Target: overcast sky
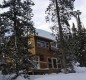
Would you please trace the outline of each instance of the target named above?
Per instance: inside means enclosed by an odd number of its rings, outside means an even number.
[[[36,4],[32,7],[33,9],[34,16],[33,19],[34,23],[34,27],[48,31],[50,31],[49,27],[49,23],[46,23],[45,18],[45,11],[47,7],[49,4],[49,0],[31,0]],[[82,21],[84,26],[86,26],[86,0],[75,0],[74,7],[75,5],[75,10],[80,10],[82,13],[80,17],[81,17],[81,21]],[[77,21],[74,20],[70,23],[75,22]],[[2,1],[3,0],[0,0],[0,4]]]
[[[45,11],[47,7],[49,4],[49,0],[33,0],[35,4],[35,6],[33,8],[34,17],[33,18],[34,22],[34,26],[37,28],[42,29],[47,31],[51,31],[49,29],[49,25],[50,24],[46,23],[45,18]],[[86,26],[86,0],[75,0],[74,7],[75,5],[75,10],[80,10],[82,13],[80,17],[81,17],[81,21],[83,22],[84,26]],[[73,19],[72,23],[74,21],[75,22]]]

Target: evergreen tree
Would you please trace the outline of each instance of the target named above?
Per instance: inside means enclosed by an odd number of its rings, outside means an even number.
[[[66,59],[67,59],[67,67],[68,67],[68,70],[69,72],[76,72],[74,71],[74,63],[76,63],[77,60],[77,58],[75,54],[76,53],[75,50],[77,46],[77,39],[76,38],[77,38],[77,31],[75,27],[75,24],[73,23],[73,26],[72,26],[72,32],[70,31],[69,37],[66,39],[66,43],[65,44],[66,44]],[[70,30],[71,30],[71,29]]]
[[[80,66],[86,66],[85,62],[86,62],[85,58],[86,54],[85,55],[86,49],[85,50],[86,44],[86,30],[83,26],[82,28],[80,17],[79,19],[79,16],[77,16],[77,21],[78,25],[76,29],[74,23],[73,24],[72,31],[71,36],[72,34],[71,40],[68,42],[72,42],[70,44],[70,49],[69,49],[73,55],[74,55],[76,60],[74,61],[78,61],[80,64]]]
[[[85,63],[85,59],[84,61],[86,54],[86,30],[83,28],[81,28],[80,33],[78,30],[78,36],[77,41],[78,41],[77,54],[76,52],[78,62],[80,63],[80,66],[86,66]]]
[[[77,25],[78,30],[77,31],[77,46],[78,44],[77,49],[76,55],[77,57],[78,62],[79,60],[80,66],[85,66],[84,61],[85,63],[84,58],[86,50],[85,48],[86,46],[86,31],[84,27],[82,27],[82,25],[79,14],[77,15],[77,19],[78,27]]]
[[[3,4],[0,4],[0,8],[2,9],[9,8],[9,10],[0,14],[0,19],[2,24],[0,24],[0,27],[4,29],[3,32],[4,30],[4,37],[7,37],[5,38],[4,38],[6,43],[4,43],[5,45],[6,46],[2,48],[5,48],[4,55],[5,53],[5,57],[6,57],[11,61],[8,65],[6,61],[6,65],[2,67],[4,67],[5,70],[6,68],[7,73],[12,72],[16,72],[17,75],[19,75],[19,71],[22,70],[29,71],[30,68],[34,67],[33,63],[31,61],[31,53],[27,50],[31,48],[30,44],[28,44],[29,39],[30,35],[34,34],[35,32],[35,28],[33,26],[33,22],[31,20],[33,16],[31,6],[35,5],[34,4],[31,0],[9,0],[7,1],[3,0]],[[8,37],[8,33],[10,34]]]
[[[59,42],[60,44],[60,48],[59,46],[60,51],[62,54],[63,64],[64,72],[66,73],[67,72],[66,59],[65,45],[64,42],[64,37],[65,33],[64,35],[62,28],[63,30],[64,25],[66,25],[66,27],[70,27],[69,26],[68,20],[70,19],[70,14],[71,16],[70,12],[72,12],[74,7],[73,4],[73,2],[76,0],[50,0],[50,3],[46,11],[47,15],[48,14],[46,18],[47,21],[55,22],[54,23],[52,28],[56,35],[56,37],[60,40],[57,40],[61,42]]]
[[[85,66],[85,59],[84,61],[85,57],[84,59],[85,55],[85,51],[86,52],[85,48],[86,44],[86,32],[84,31],[86,31],[84,27],[82,27],[82,23],[80,19],[80,14],[82,13],[78,10],[76,11],[75,11],[71,14],[76,18],[77,24],[77,29],[74,28],[74,25],[72,30],[73,34],[72,39],[73,37],[73,42],[72,42],[75,47],[74,48],[74,53],[76,56],[77,60],[80,64],[80,66]],[[75,42],[75,43],[74,44],[74,42]]]

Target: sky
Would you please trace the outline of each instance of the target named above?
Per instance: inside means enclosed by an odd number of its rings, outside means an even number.
[[[50,23],[46,23],[45,16],[45,11],[49,4],[49,0],[31,0],[36,4],[31,8],[33,9],[33,13],[34,15],[32,19],[34,23],[34,27],[36,28],[45,30],[50,32],[51,31],[50,28]],[[75,0],[74,4],[75,10],[79,10],[83,13],[80,15],[81,20],[83,25],[86,26],[86,0]],[[76,22],[76,20],[72,19],[74,20],[71,20],[71,25],[73,21],[75,24]],[[2,1],[3,0],[0,0],[0,4]],[[1,12],[1,11],[0,10],[0,12]]]
[[[33,8],[34,18],[33,16],[34,26],[35,27],[39,29],[42,29],[48,31],[50,31],[50,24],[48,23],[46,23],[45,16],[45,11],[49,4],[49,0],[33,0],[35,4]],[[86,26],[86,0],[75,0],[74,4],[75,10],[80,10],[82,13],[80,16],[82,24],[85,26]],[[72,19],[71,22],[72,25],[72,22],[76,23],[76,20]]]

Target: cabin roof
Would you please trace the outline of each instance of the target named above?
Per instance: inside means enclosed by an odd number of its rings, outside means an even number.
[[[36,29],[37,35],[37,36],[47,39],[56,41],[55,40],[55,36],[51,35],[53,34],[49,32],[44,30],[38,29]]]

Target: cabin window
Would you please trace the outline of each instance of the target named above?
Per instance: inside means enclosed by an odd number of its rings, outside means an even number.
[[[53,61],[53,68],[57,68],[57,59],[52,59]]]
[[[46,42],[46,47],[49,48],[49,44],[50,43]]]
[[[61,59],[57,59],[59,60],[57,62],[58,68],[61,68],[62,67],[61,63]]]
[[[45,44],[45,42],[43,41],[41,41],[41,47],[46,47]]]
[[[52,62],[51,58],[48,58],[48,64],[49,68],[52,68]]]
[[[41,43],[38,39],[37,43],[37,47],[41,47]]]
[[[58,68],[59,63],[58,65],[57,63],[57,58],[48,58],[48,64],[49,68]]]
[[[49,47],[49,43],[45,41],[37,40],[37,47],[49,48],[47,47]]]

